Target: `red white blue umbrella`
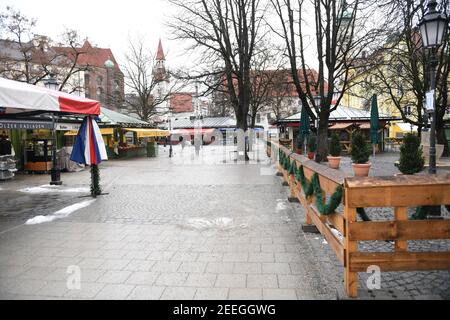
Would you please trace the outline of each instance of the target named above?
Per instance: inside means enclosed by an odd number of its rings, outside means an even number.
[[[105,160],[108,160],[105,145],[100,130],[97,123],[91,116],[87,116],[83,121],[76,137],[76,141],[74,146],[72,152],[70,159],[75,162],[82,164],[91,165],[96,165],[100,163]]]

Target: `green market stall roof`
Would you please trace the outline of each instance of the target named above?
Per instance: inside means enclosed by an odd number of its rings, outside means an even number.
[[[329,120],[331,123],[342,122],[367,121],[370,121],[370,111],[349,107],[342,106],[338,106],[333,112],[331,112]],[[299,124],[300,118],[300,112],[290,116],[279,120],[275,123],[278,125],[289,124]],[[393,117],[386,114],[380,113],[379,116],[380,121],[401,120],[397,117]],[[313,111],[314,115],[315,113],[314,109]]]
[[[149,123],[133,117],[125,115],[121,113],[102,107],[101,108],[101,112],[99,117],[101,121],[101,126],[108,126],[131,127],[151,127],[153,126]]]

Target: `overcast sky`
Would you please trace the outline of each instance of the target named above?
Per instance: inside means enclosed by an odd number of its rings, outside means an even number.
[[[164,0],[128,0],[124,1],[112,0],[78,0],[74,1],[62,0],[0,0],[0,7],[2,11],[9,5],[26,15],[37,19],[36,33],[47,35],[55,39],[67,28],[78,30],[82,36],[87,37],[94,44],[100,47],[110,47],[119,63],[123,62],[123,54],[127,48],[127,42],[130,35],[134,37],[138,35],[144,38],[151,50],[156,51],[159,38],[162,39],[169,66],[178,67],[181,63],[183,52],[179,45],[169,40],[170,34],[163,24],[170,16],[170,5]]]

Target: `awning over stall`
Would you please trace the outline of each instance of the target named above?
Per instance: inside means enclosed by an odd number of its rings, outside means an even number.
[[[19,114],[26,111],[61,112],[76,114],[100,115],[100,102],[84,98],[62,92],[49,89],[21,82],[0,78],[0,114],[6,115]]]
[[[137,134],[138,138],[153,137],[166,137],[170,135],[170,132],[167,130],[156,129],[146,128],[126,128],[123,130],[134,132],[138,133]]]
[[[114,131],[114,129],[112,128],[100,128],[100,131],[102,135],[113,135]],[[66,136],[76,136],[78,134],[78,130],[70,130],[66,132],[63,134]]]
[[[218,129],[210,128],[197,128],[199,129],[191,128],[187,128],[185,129],[181,129],[171,130],[172,134],[185,135],[205,134],[211,134],[215,132],[215,130],[219,130]]]

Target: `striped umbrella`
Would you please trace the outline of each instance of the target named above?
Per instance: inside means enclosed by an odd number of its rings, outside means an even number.
[[[99,128],[97,123],[91,116],[87,116],[83,121],[76,137],[76,141],[70,159],[75,162],[82,164],[91,165],[96,165],[100,163],[104,160],[108,160],[105,145]]]
[[[104,160],[108,160],[106,149],[100,130],[96,121],[90,116],[86,116],[81,125],[77,135],[70,159],[75,162],[91,166],[91,195],[94,197],[101,194],[101,191],[99,183],[99,173],[98,164]]]

